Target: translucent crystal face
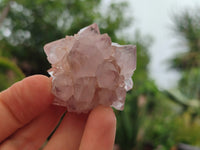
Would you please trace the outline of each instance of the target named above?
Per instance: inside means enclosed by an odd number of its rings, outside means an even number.
[[[75,112],[87,112],[93,108],[100,104],[113,107],[119,110],[123,110],[126,95],[126,91],[130,90],[133,86],[132,77],[133,73],[136,68],[136,46],[130,45],[125,45],[123,46],[116,43],[112,43],[110,37],[106,34],[100,34],[97,24],[93,24],[80,30],[77,35],[71,36],[66,36],[65,38],[46,44],[44,48],[48,60],[51,64],[52,68],[48,70],[49,74],[53,77],[52,84],[52,92],[55,96],[54,104],[58,105],[67,106],[68,111]]]

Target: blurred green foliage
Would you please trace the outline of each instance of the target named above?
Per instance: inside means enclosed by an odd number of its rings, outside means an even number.
[[[199,117],[194,120],[193,119],[190,113],[186,112],[180,117],[178,117],[174,119],[174,124],[175,128],[174,135],[174,141],[179,142],[177,141],[182,141],[180,142],[192,145],[200,146],[199,140],[200,138],[200,134],[198,134],[200,129],[200,117]]]
[[[12,84],[15,82],[20,80],[24,78],[24,75],[15,63],[10,61],[10,60],[6,58],[0,57],[0,84],[1,82],[0,87],[0,91],[1,91],[7,88]]]
[[[175,15],[174,19],[175,25],[175,31],[179,36],[181,39],[181,44],[186,46],[187,50],[186,52],[180,54],[173,59],[171,64],[174,69],[178,69],[182,75],[182,76],[179,82],[179,86],[178,87],[183,94],[189,98],[198,99],[200,100],[200,48],[200,26],[199,21],[200,23],[200,18],[199,9],[198,9],[191,10],[186,10],[183,12],[179,14]]]

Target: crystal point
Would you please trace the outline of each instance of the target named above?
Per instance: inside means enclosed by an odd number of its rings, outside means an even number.
[[[52,84],[52,92],[55,96],[54,104],[63,106],[67,107],[69,112],[75,112],[79,113],[83,112],[87,112],[95,107],[99,105],[111,106],[119,110],[123,110],[126,95],[126,91],[130,90],[133,86],[132,77],[133,73],[136,68],[136,47],[132,45],[120,45],[116,43],[112,43],[111,38],[106,34],[100,34],[100,32],[97,24],[95,23],[91,25],[82,29],[76,34],[73,36],[66,36],[65,38],[46,44],[44,48],[48,60],[51,64],[52,68],[48,70],[49,74],[53,77]]]

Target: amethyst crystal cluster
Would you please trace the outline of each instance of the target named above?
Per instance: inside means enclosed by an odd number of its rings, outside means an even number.
[[[48,72],[53,77],[52,84],[52,92],[55,96],[54,104],[66,106],[69,112],[87,112],[98,105],[102,105],[111,106],[119,110],[123,110],[126,95],[126,91],[130,90],[133,86],[132,77],[133,73],[136,68],[136,46],[130,45],[120,45],[116,43],[112,43],[110,37],[106,34],[100,34],[97,24],[93,24],[89,26],[82,29],[76,34],[73,36],[66,36],[65,38],[49,43],[44,46],[45,53],[48,55],[47,60],[51,63],[52,67]]]

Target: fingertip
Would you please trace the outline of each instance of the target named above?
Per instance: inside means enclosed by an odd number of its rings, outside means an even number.
[[[16,83],[12,86],[6,90],[1,93],[0,98],[1,100],[9,110],[19,121],[23,123],[30,120],[38,114],[43,111],[51,104],[53,100],[53,96],[51,93],[51,82],[49,78],[45,76],[41,75],[35,75],[26,78]]]
[[[106,126],[110,125],[112,127],[116,125],[116,117],[114,112],[112,108],[107,106],[99,105],[101,106],[98,106],[91,111],[90,117],[94,118],[94,119],[98,117],[100,119],[98,120],[103,120],[103,124],[104,122]]]
[[[34,75],[29,77],[22,79],[24,80],[20,81],[24,83],[21,83],[29,86],[33,86],[32,87],[37,90],[44,89],[46,89],[49,93],[51,89],[51,82],[50,78],[46,77],[48,76],[40,75]]]
[[[25,93],[29,96],[32,95],[32,97],[39,98],[40,100],[44,100],[46,99],[51,101],[52,103],[53,97],[53,96],[51,92],[51,79],[46,76],[42,75],[34,75],[29,77],[28,77],[22,80],[21,86],[23,86],[22,88],[25,90],[27,90],[27,93]]]

